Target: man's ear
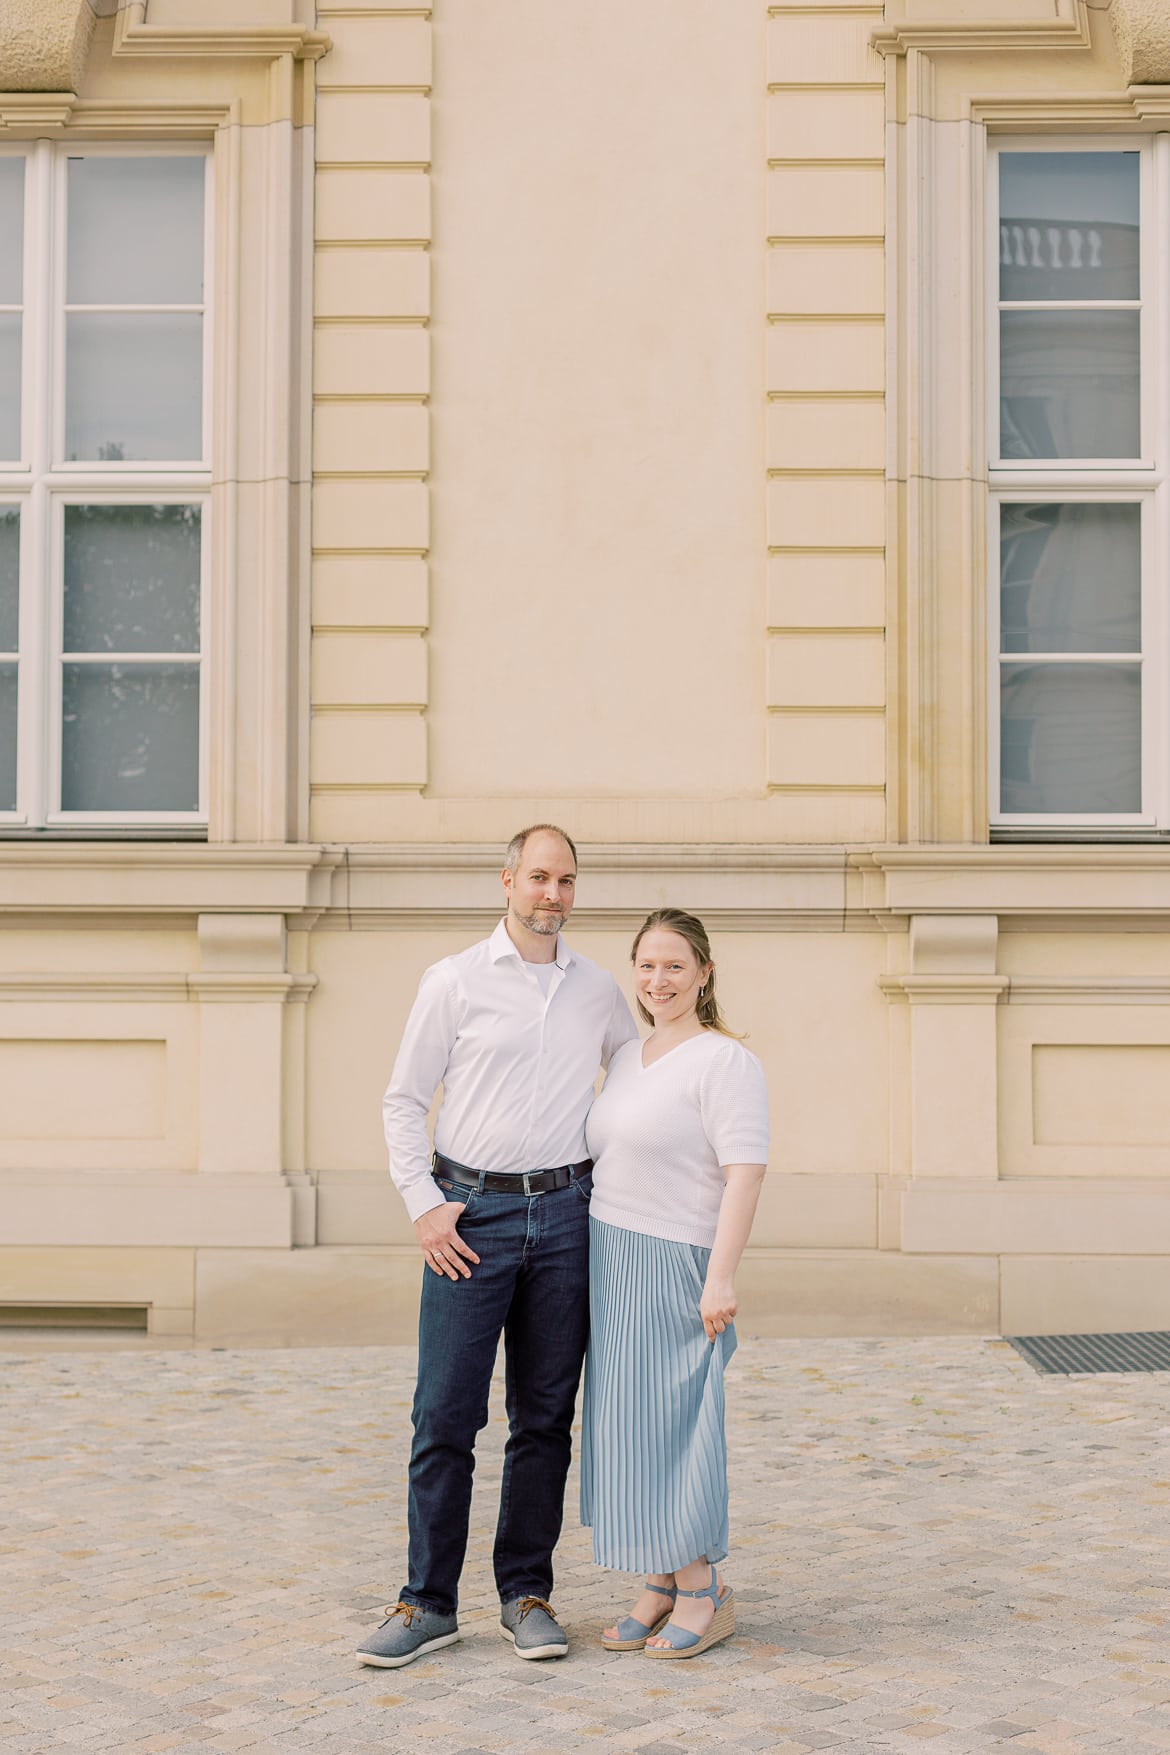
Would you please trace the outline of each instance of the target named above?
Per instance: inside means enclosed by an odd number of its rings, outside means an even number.
[[[504,890],[506,894],[510,895],[512,888],[512,874],[506,866],[501,873],[501,879]]]

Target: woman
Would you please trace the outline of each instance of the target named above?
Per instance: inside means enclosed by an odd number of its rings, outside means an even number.
[[[590,1222],[591,1333],[586,1368],[582,1456],[582,1521],[593,1526],[594,1561],[607,1568],[647,1573],[647,1586],[628,1616],[601,1635],[605,1648],[667,1659],[694,1657],[735,1632],[734,1598],[715,1567],[727,1555],[728,1521],[723,1371],[735,1348],[735,1273],[750,1231],[768,1156],[767,1096],[761,1063],[727,1030],[716,1003],[714,966],[702,921],[679,909],[651,912],[636,936],[632,954],[639,1016],[653,1028],[648,1040],[626,1043],[615,1055],[586,1127],[594,1169]]]

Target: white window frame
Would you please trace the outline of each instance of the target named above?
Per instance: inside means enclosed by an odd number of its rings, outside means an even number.
[[[1170,395],[1163,381],[1170,364],[1167,328],[1170,318],[1170,136],[1085,130],[1075,135],[1003,134],[989,140],[986,188],[986,242],[988,511],[987,722],[988,795],[992,830],[1098,832],[1123,841],[1128,834],[1170,831],[1170,747],[1168,705],[1170,665],[1167,515],[1170,496]],[[1000,458],[1000,301],[999,154],[1027,152],[1137,152],[1140,156],[1140,276],[1139,373],[1141,456],[1133,459],[1007,460]],[[1017,813],[1001,809],[1000,678],[1002,662],[1125,662],[1125,655],[1001,653],[1000,636],[1000,506],[1010,503],[1107,503],[1136,503],[1142,507],[1141,809],[1132,813]]]
[[[142,139],[136,141],[40,140],[23,146],[0,144],[0,153],[26,160],[24,231],[24,319],[22,337],[22,458],[15,468],[0,464],[0,504],[21,507],[17,809],[0,812],[0,829],[146,828],[204,829],[208,821],[210,702],[208,655],[213,648],[210,592],[214,329],[213,151],[209,142]],[[60,809],[64,506],[71,504],[169,504],[199,504],[201,511],[200,653],[160,655],[161,660],[197,663],[200,673],[199,806],[189,811],[65,811]],[[201,459],[64,463],[66,190],[69,158],[81,155],[112,157],[198,157],[204,160],[204,272]],[[149,662],[154,655],[135,652],[132,662]]]

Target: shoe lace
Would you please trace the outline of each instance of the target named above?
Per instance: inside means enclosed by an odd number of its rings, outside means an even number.
[[[400,1601],[392,1608],[388,1606],[382,1611],[388,1620],[399,1616],[403,1617],[406,1630],[410,1629],[415,1618],[421,1618],[423,1611],[415,1605]]]
[[[547,1600],[534,1596],[529,1596],[520,1600],[517,1612],[517,1617],[521,1622],[533,1608],[543,1610],[555,1622],[557,1617],[551,1605]]]

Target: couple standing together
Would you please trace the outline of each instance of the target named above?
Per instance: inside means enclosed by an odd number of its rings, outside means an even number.
[[[601,1567],[646,1573],[646,1586],[628,1615],[602,1633],[605,1648],[671,1659],[695,1656],[735,1631],[734,1596],[716,1569],[727,1553],[728,1521],[723,1369],[734,1350],[735,1272],[750,1231],[768,1153],[767,1099],[761,1063],[726,1031],[715,999],[715,970],[702,922],[676,909],[650,913],[633,943],[637,1011],[652,1031],[643,1043],[616,981],[559,937],[574,903],[577,851],[565,831],[542,823],[512,839],[502,877],[508,911],[491,937],[425,971],[383,1103],[392,1170],[425,1256],[408,1499],[408,1580],[397,1603],[356,1654],[363,1663],[394,1668],[458,1639],[457,1590],[467,1539],[476,1434],[487,1422],[490,1381],[501,1331],[505,1342],[508,1423],[494,1559],[503,1633],[523,1659],[563,1657],[568,1642],[551,1606],[552,1556],[561,1528],[575,1399],[588,1341],[583,1418],[581,1512]],[[438,1085],[444,1086],[432,1154],[425,1124]],[[599,1066],[608,1069],[602,1093],[593,1100]]]

